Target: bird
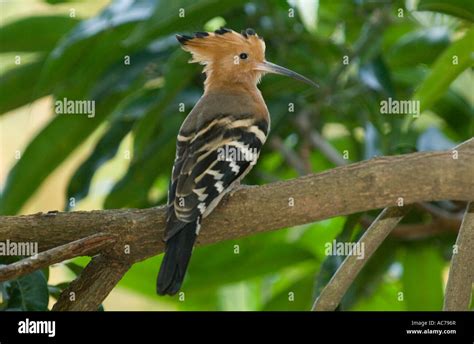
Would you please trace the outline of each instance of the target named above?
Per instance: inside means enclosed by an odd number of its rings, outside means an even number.
[[[232,191],[252,168],[256,162],[270,130],[270,115],[261,93],[257,86],[264,74],[273,73],[288,76],[318,88],[316,83],[293,71],[267,61],[265,57],[265,41],[252,29],[246,29],[239,33],[230,29],[222,27],[214,32],[197,32],[192,35],[175,35],[182,49],[191,54],[192,58],[189,62],[204,65],[205,80],[203,94],[183,122],[177,135],[176,152],[169,185],[166,218],[166,225],[164,233],[165,252],[157,278],[156,290],[159,295],[174,295],[180,290],[202,222],[215,208],[226,194]]]

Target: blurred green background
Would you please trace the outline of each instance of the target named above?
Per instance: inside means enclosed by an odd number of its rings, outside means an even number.
[[[365,0],[306,1],[128,0],[104,1],[26,0],[0,3],[0,183],[2,192],[0,215],[24,214],[55,209],[73,211],[105,208],[148,207],[164,203],[175,150],[175,139],[179,126],[202,93],[202,66],[187,64],[190,56],[180,49],[174,34],[217,29],[222,25],[238,31],[250,27],[266,40],[268,60],[283,65],[319,82],[321,87],[316,91],[293,80],[277,76],[266,76],[260,86],[272,116],[272,132],[257,165],[243,183],[258,185],[330,169],[340,164],[365,160],[377,155],[393,155],[417,151],[448,149],[474,135],[473,25],[474,2],[470,0],[369,1]],[[155,296],[155,280],[162,255],[134,265],[104,303],[106,310],[134,309],[227,310],[306,310],[345,257],[326,256],[324,245],[334,239],[355,241],[379,211],[331,219],[195,249],[183,288],[185,299]],[[465,204],[447,201],[417,206],[396,234],[389,237],[357,278],[342,302],[341,310],[440,310],[456,232]],[[1,284],[2,309],[44,310],[89,259],[83,258]],[[417,119],[409,115],[380,114],[380,101],[385,99],[420,100],[421,114]],[[54,100],[95,100],[95,116],[54,114]]]

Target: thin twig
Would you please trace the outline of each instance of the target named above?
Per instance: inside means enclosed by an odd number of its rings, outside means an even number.
[[[468,310],[470,304],[474,280],[474,202],[470,202],[467,207],[459,232],[451,263],[445,296],[444,311],[463,311]]]
[[[308,140],[310,145],[315,149],[319,151],[332,163],[337,166],[343,166],[348,164],[351,160],[344,159],[340,152],[336,149],[315,130],[311,130],[309,112],[303,111],[296,119],[296,124],[299,129]]]
[[[13,279],[59,262],[76,257],[94,254],[108,245],[112,244],[115,240],[112,234],[99,233],[94,235],[65,244],[40,253],[34,256],[29,257],[5,266],[0,266],[0,282]]]
[[[429,203],[424,202],[416,205],[419,208],[427,212],[437,219],[452,220],[460,223],[463,217],[464,210],[464,206],[461,211],[451,212],[440,207],[436,205]]]
[[[461,221],[447,221],[436,219],[428,223],[412,224],[402,224],[396,227],[391,234],[391,237],[402,240],[419,240],[438,235],[450,233],[456,233],[458,232]]]
[[[280,137],[276,136],[270,140],[270,146],[275,150],[281,153],[286,162],[295,169],[300,176],[305,175],[311,173],[311,170],[307,168],[307,166],[301,157],[294,151],[286,146],[285,145]]]
[[[382,243],[392,230],[409,211],[411,206],[393,207],[384,209],[360,239],[358,243],[364,250],[364,256],[361,260],[359,256],[353,255],[347,256],[330,281],[322,291],[313,306],[313,311],[331,311],[335,310],[352,283],[373,254]]]
[[[337,166],[341,166],[346,165],[352,161],[344,159],[340,152],[336,149],[315,130],[311,130],[311,121],[310,114],[309,110],[303,110],[296,118],[295,123],[299,130],[309,143],[311,147],[319,151],[332,163]]]
[[[449,213],[449,217],[437,217],[433,215],[433,219],[429,222],[425,223],[421,223],[399,224],[392,232],[390,236],[397,239],[406,240],[416,240],[447,233],[458,233],[462,220],[462,213],[459,217],[458,214]],[[365,215],[360,220],[361,225],[365,228],[368,228],[374,220],[375,218]],[[416,203],[413,207],[421,208],[420,203]]]

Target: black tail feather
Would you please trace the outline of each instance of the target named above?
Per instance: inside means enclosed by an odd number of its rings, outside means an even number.
[[[198,221],[195,222],[188,223],[177,233],[167,240],[166,245],[165,254],[160,269],[157,280],[157,293],[161,295],[175,295],[179,290],[183,281],[191,255],[194,244],[197,236],[196,231]]]

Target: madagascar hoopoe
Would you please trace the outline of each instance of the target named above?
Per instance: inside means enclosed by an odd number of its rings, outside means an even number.
[[[181,286],[201,224],[201,220],[210,214],[225,194],[232,190],[250,170],[256,161],[270,129],[270,119],[267,107],[257,86],[263,74],[274,73],[289,76],[317,87],[315,83],[301,75],[265,60],[265,43],[251,28],[240,33],[224,28],[212,32],[197,32],[194,36],[176,35],[183,49],[193,54],[191,62],[203,63],[205,76],[204,93],[182,124],[177,139],[177,149],[168,194],[167,223],[164,238],[166,244],[165,255],[157,278],[157,293],[161,295],[177,293]]]

